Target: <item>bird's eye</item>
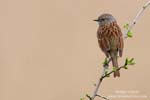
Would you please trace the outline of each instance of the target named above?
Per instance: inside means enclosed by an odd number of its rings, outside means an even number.
[[[102,18],[101,21],[104,21],[106,19]]]

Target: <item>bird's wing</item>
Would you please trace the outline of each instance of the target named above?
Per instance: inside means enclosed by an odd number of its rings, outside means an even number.
[[[99,45],[100,47],[107,57],[109,56],[108,52],[110,49],[110,43],[108,38],[106,37],[104,37],[99,40]]]
[[[119,56],[121,57],[123,53],[124,42],[123,41],[123,35],[120,28],[117,23],[114,23],[113,28],[112,26],[113,30],[112,28],[113,32],[111,33],[113,33],[113,37],[115,37],[117,44],[116,42],[116,46],[113,46],[117,48],[119,52]]]

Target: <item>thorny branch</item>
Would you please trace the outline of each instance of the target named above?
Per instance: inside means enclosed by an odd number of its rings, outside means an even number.
[[[97,94],[97,93],[102,82],[104,78],[108,77],[110,75],[115,71],[120,70],[123,68],[127,69],[127,65],[133,65],[134,63],[132,58],[129,62],[127,58],[126,61],[124,65],[120,67],[115,70],[110,71],[112,72],[106,73],[108,69],[109,63],[111,60],[110,58],[108,61],[108,62],[103,64],[103,68],[104,68],[101,76],[97,84],[94,92],[92,97],[88,95],[86,95],[89,99],[90,100],[94,100],[94,99],[96,96],[102,98],[106,100],[110,100],[109,99],[103,96]],[[131,24],[129,26],[124,34],[124,39],[128,38],[129,37],[128,34],[132,29],[139,19],[141,15],[142,15],[144,11],[150,4],[150,0],[143,6],[142,7],[139,11],[136,16],[133,20]]]

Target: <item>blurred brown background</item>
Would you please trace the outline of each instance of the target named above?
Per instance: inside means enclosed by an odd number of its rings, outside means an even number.
[[[91,94],[93,92],[94,88],[93,84],[97,81],[101,73],[102,67],[102,62],[105,57],[103,53],[99,49],[96,36],[98,25],[92,20],[96,18],[101,14],[107,12],[115,16],[121,28],[126,22],[131,22],[140,8],[147,0],[58,0],[0,0],[0,100],[78,100],[87,93]],[[145,98],[112,98],[112,100],[149,100],[150,92],[150,66],[149,55],[150,47],[149,42],[150,44],[150,8],[148,8],[138,22],[138,24],[133,28],[134,38],[125,40],[125,45],[123,58],[119,59],[121,65],[126,57],[134,57],[136,61],[136,65],[130,67],[129,70],[121,70],[121,78],[114,79],[113,77],[104,80],[101,89],[101,94],[105,96],[116,95],[116,91],[138,91],[137,96],[144,95],[149,97]],[[94,100],[101,100],[98,98]]]

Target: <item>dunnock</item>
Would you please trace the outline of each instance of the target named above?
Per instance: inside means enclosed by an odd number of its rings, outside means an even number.
[[[118,62],[117,60],[118,52],[120,57],[122,56],[124,44],[123,40],[123,36],[120,28],[117,23],[116,19],[110,14],[102,14],[102,15],[98,17],[99,18],[93,21],[97,21],[99,23],[99,27],[97,33],[97,35],[99,46],[104,53],[105,53],[106,57],[110,57],[112,62],[113,67],[119,68],[118,67]],[[114,73],[114,77],[120,77],[120,73],[119,71],[115,71]]]

